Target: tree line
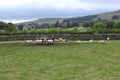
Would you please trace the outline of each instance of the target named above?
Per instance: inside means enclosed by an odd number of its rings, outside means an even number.
[[[40,26],[25,27],[25,26],[21,24],[18,26],[14,25],[16,24],[11,23],[7,23],[0,21],[0,31],[1,35],[3,32],[4,34],[7,33],[9,34],[10,33],[18,34],[17,33],[23,34],[21,33],[26,34],[27,34],[31,33],[29,34],[45,33],[120,33],[120,21],[111,21],[103,20],[101,21],[88,21],[84,22],[81,24],[77,22],[73,21],[72,22],[70,21],[60,23],[59,21],[55,21],[57,22],[53,24],[47,24],[45,23],[41,25],[44,28],[42,29],[38,27]],[[77,28],[81,26],[83,27],[87,30],[83,31],[79,31],[81,30]],[[36,24],[32,24],[30,25],[34,25]],[[74,29],[69,29],[72,28]]]
[[[95,33],[105,33],[108,32],[106,33],[115,32],[120,32],[120,21],[115,21],[117,22],[113,21],[101,20],[103,21],[88,21],[83,23],[82,26],[86,27],[90,27]]]
[[[0,31],[7,32],[16,32],[17,30],[16,25],[14,25],[14,24],[10,22],[8,23],[0,21]]]

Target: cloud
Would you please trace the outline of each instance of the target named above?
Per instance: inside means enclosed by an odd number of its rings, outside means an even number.
[[[0,7],[6,9],[13,9],[17,8],[32,9],[42,9],[49,8],[64,9],[68,8],[71,9],[78,9],[76,8],[88,9],[87,4],[78,0],[68,0],[70,1],[66,0],[0,0]]]
[[[44,9],[48,8],[63,9],[83,9],[88,10],[100,8],[111,8],[118,9],[120,4],[120,1],[116,0],[0,0],[0,8],[9,9],[17,9],[21,8],[26,9]]]
[[[86,15],[99,13],[109,11],[116,10],[120,9],[119,4],[120,6],[120,1],[118,0],[0,0],[0,18],[4,19],[17,18],[38,18],[42,17],[40,18],[49,17],[66,17],[77,16],[81,16]]]
[[[120,9],[119,7],[120,3],[120,1],[118,0],[80,0],[78,1],[83,1],[84,3],[88,3],[88,5],[87,5],[91,10],[96,9],[107,9],[105,10],[109,9],[113,10],[116,9]]]

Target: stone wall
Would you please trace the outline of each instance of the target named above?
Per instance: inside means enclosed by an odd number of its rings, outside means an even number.
[[[109,37],[110,37],[111,40],[120,40],[120,34],[41,34],[37,35],[1,35],[0,37],[0,41],[8,41],[21,40],[25,40],[30,39],[35,40],[36,39],[44,36],[52,38],[66,38],[68,40],[92,40],[90,39],[97,40],[106,40],[108,36]]]

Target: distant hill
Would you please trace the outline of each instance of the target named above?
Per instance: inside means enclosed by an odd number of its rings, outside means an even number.
[[[25,22],[17,24],[15,25],[24,25],[28,27],[31,27],[36,26],[42,28],[47,28],[49,24],[50,25],[51,25],[57,22],[58,20],[60,24],[61,23],[72,22],[76,22],[80,24],[81,24],[86,21],[94,21],[107,20],[112,21],[110,20],[114,21],[118,21],[120,18],[120,10],[116,11],[110,12],[100,14],[92,15],[91,15],[80,17],[65,18],[46,18],[40,19],[33,21]],[[41,26],[44,25],[44,27]]]
[[[64,22],[69,21],[76,21],[81,22],[88,21],[92,21],[105,20],[111,20],[116,21],[120,19],[120,10],[116,11],[110,12],[100,14],[92,15],[85,16],[81,17],[76,17],[64,19]]]
[[[58,21],[61,22],[63,22],[64,19],[62,18],[42,18],[44,19],[40,19],[33,21],[26,22],[20,23],[17,24],[26,24],[27,25],[32,23],[36,24],[40,24],[40,25],[44,23],[51,24],[52,24]]]
[[[19,26],[23,25],[24,27],[31,28],[40,28],[40,29],[44,28],[48,28],[48,26],[53,24],[57,22],[58,20],[61,24],[63,22],[64,18],[42,18],[44,19],[40,19],[32,21],[25,22],[16,24],[18,26]],[[44,26],[43,27],[43,25],[44,25]]]

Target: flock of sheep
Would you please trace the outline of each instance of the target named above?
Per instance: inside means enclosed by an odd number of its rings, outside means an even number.
[[[42,44],[55,43],[62,42],[66,42],[66,39],[60,38],[58,39],[42,39],[30,40],[25,40],[25,42],[29,44],[34,44],[32,43],[37,44]]]
[[[110,36],[109,38],[108,36],[106,40],[99,40],[95,41],[91,39],[92,40],[86,41],[76,41],[74,42],[81,43],[89,43],[96,42],[101,43],[105,43],[105,42],[110,40]]]
[[[65,42],[69,42],[71,41],[66,41],[68,40],[61,38],[57,38],[59,39],[43,39],[29,40],[25,40],[26,43],[31,44],[45,44],[54,43],[58,43],[63,42],[61,43]],[[109,38],[108,36],[106,40],[99,40],[95,41],[91,39],[92,40],[86,41],[79,41],[81,40],[77,41],[75,41],[73,42],[80,43],[92,43],[93,42],[104,43],[109,40],[110,40],[110,36]]]

